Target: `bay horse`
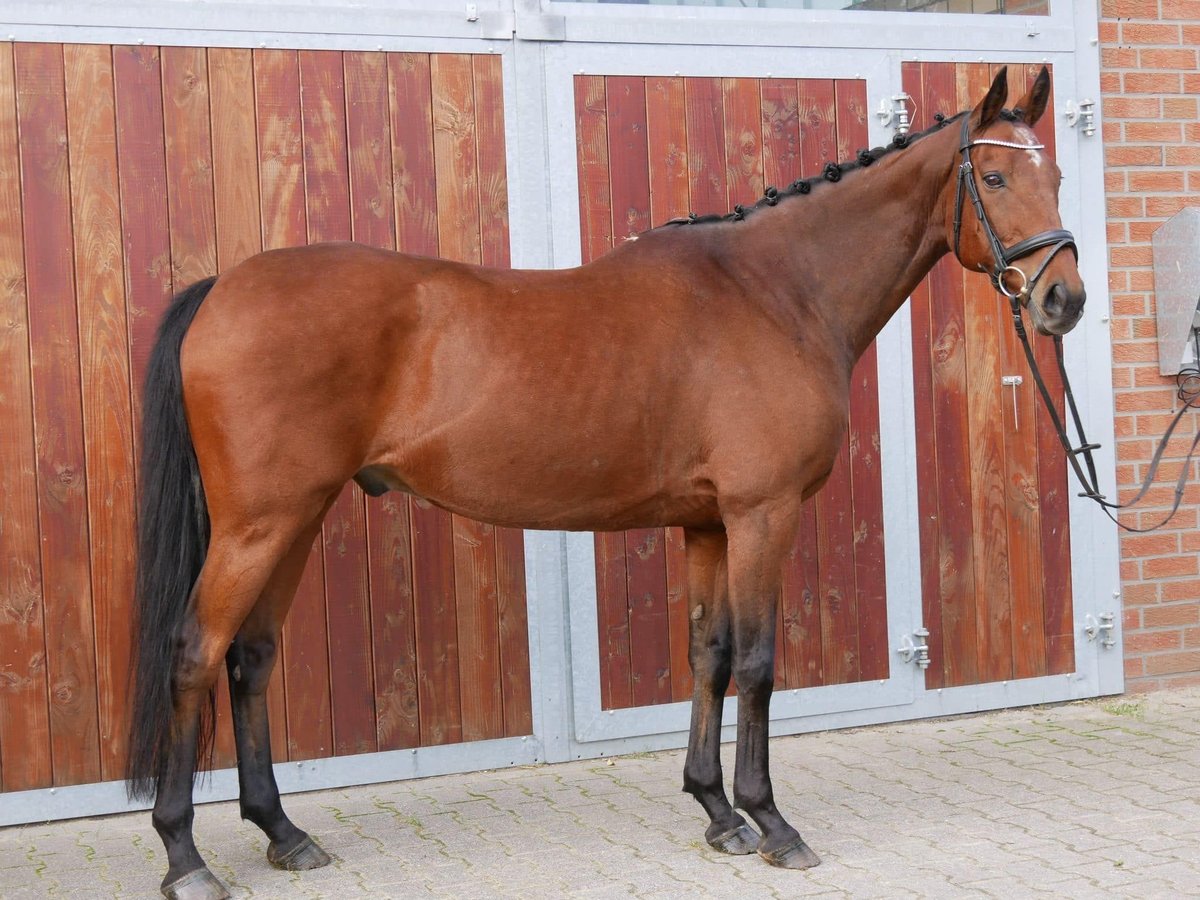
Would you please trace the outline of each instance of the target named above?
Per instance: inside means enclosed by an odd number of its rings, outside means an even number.
[[[290,871],[322,866],[331,859],[285,815],[272,771],[265,692],[286,614],[324,515],[351,477],[372,495],[401,490],[485,523],[532,529],[603,530],[672,526],[685,528],[695,692],[683,784],[708,814],[707,842],[727,854],[757,853],[774,866],[803,869],[820,861],[776,807],[768,769],[768,725],[781,562],[797,531],[801,503],[823,486],[845,434],[851,371],[856,361],[936,261],[949,252],[1025,305],[1038,332],[1059,336],[1080,319],[1086,294],[1057,209],[1060,174],[1030,129],[1046,109],[1051,83],[1045,69],[1010,111],[1004,71],[974,109],[799,181],[725,217],[667,222],[578,269],[540,271],[498,270],[338,243],[265,252],[180,292],[164,316],[151,360],[145,397],[134,701],[127,779],[132,798],[155,798],[152,821],[167,850],[164,895],[185,900],[228,896],[193,844],[193,781],[211,724],[212,692],[222,660],[229,671],[242,815],[267,833],[269,862]],[[725,791],[719,753],[722,700],[732,674],[740,695],[732,805]]]

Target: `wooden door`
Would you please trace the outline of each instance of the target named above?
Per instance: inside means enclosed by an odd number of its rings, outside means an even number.
[[[10,43],[0,45],[0,281],[0,780],[5,791],[119,779],[123,770],[135,521],[137,420],[142,380],[157,321],[170,293],[264,249],[339,238],[498,266],[508,265],[507,192],[500,60],[496,56]],[[339,498],[316,541],[289,619],[269,695],[275,758],[294,760],[528,734],[531,716],[522,534],[449,515],[394,493],[370,502],[352,485]],[[227,695],[221,686],[216,765],[233,765]]]
[[[578,76],[574,81],[583,260],[593,259],[628,237],[679,215],[729,212],[735,204],[756,202],[767,185],[786,185],[798,177],[818,173],[826,161],[846,160],[868,143],[865,85],[857,80],[606,76]],[[801,527],[786,565],[777,632],[777,688],[836,684],[888,677],[888,662],[877,368],[873,346],[855,369],[847,443],[822,494],[805,505]],[[602,709],[617,709],[691,699],[691,678],[687,660],[688,608],[682,531],[654,529],[595,535]]]
[[[964,271],[955,258],[945,257],[912,297],[913,344],[924,623],[928,627],[931,665],[926,674],[927,687],[957,686],[1074,671],[1074,652],[1066,459],[1040,402],[1012,324],[1008,301],[993,291],[986,275]],[[936,112],[950,113],[972,106],[984,95],[1000,65],[980,63],[904,63],[904,89],[915,99],[915,130],[931,125]],[[1052,396],[1062,397],[1049,340],[1032,338]],[[1036,75],[1041,65],[1013,65],[1008,67],[1009,97],[1015,103]],[[1054,109],[1049,108],[1035,130],[1050,154],[1054,151]],[[1004,387],[1000,379],[1009,374],[1023,377],[1020,387]]]

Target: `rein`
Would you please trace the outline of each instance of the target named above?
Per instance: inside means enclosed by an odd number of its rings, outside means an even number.
[[[1083,490],[1079,495],[1095,502],[1114,523],[1127,531],[1140,533],[1152,531],[1165,525],[1174,515],[1181,504],[1192,458],[1200,444],[1200,433],[1193,439],[1176,484],[1174,502],[1166,516],[1154,525],[1138,528],[1121,523],[1112,511],[1129,508],[1138,503],[1150,488],[1169,440],[1184,414],[1194,408],[1199,395],[1191,396],[1176,413],[1155,452],[1144,480],[1136,496],[1124,504],[1111,502],[1100,492],[1093,452],[1102,446],[1087,441],[1078,409],[1065,367],[1061,335],[1053,336],[1055,356],[1079,445],[1073,445],[1042,376],[1027,335],[1021,312],[1021,300],[1028,297],[1055,255],[1068,246],[1078,259],[1078,250],[1072,233],[1064,229],[1047,230],[1006,248],[991,226],[975,181],[970,155],[970,148],[981,144],[1030,150],[1043,149],[1044,145],[969,138],[969,117],[963,120],[960,151],[963,160],[958,169],[954,225],[954,251],[959,260],[960,235],[964,197],[969,197],[981,223],[995,262],[990,277],[995,289],[1009,299],[1015,329],[1032,375],[1070,465]],[[1043,247],[1053,248],[1030,277],[1014,265],[1015,261]],[[1018,289],[1010,291],[1005,280],[1010,273],[1020,276],[1022,283]]]

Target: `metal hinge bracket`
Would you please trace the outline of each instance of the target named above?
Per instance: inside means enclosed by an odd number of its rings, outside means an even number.
[[[906,663],[913,663],[923,670],[930,666],[929,649],[926,638],[930,635],[926,628],[920,627],[910,635],[906,634],[902,637],[901,644],[897,651]]]
[[[886,97],[881,100],[876,115],[885,127],[895,121],[895,130],[897,134],[904,134],[908,132],[911,124],[909,104],[913,104],[913,98],[907,93],[902,92],[892,96],[889,101]]]
[[[1084,136],[1091,137],[1096,133],[1095,110],[1095,100],[1086,98],[1077,103],[1071,99],[1066,102],[1065,115],[1068,126],[1073,127],[1079,125]]]
[[[1115,646],[1116,641],[1114,636],[1115,626],[1115,617],[1113,612],[1104,612],[1099,615],[1099,620],[1090,613],[1086,614],[1084,620],[1084,633],[1089,641],[1095,641],[1099,636],[1102,647],[1109,649]]]

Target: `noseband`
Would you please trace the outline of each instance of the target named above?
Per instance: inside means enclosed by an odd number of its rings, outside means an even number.
[[[1048,230],[1020,241],[1006,248],[995,232],[985,211],[981,196],[976,185],[970,151],[973,146],[987,145],[1029,150],[1045,149],[1043,144],[1026,144],[990,139],[971,140],[969,133],[970,115],[963,117],[961,133],[960,150],[962,157],[957,176],[954,227],[954,251],[961,263],[960,238],[964,197],[970,197],[995,261],[990,275],[993,285],[1014,304],[1027,299],[1055,254],[1068,246],[1078,259],[1078,252],[1073,234],[1065,229]],[[1030,278],[1013,263],[1043,247],[1053,247]],[[1014,291],[1008,288],[1005,279],[1012,272],[1021,278],[1021,286]]]

